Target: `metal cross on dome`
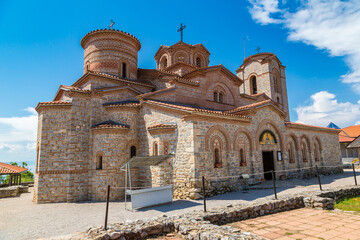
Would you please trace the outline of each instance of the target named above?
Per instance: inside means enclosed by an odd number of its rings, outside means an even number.
[[[109,29],[113,30],[111,29],[113,29],[113,25],[116,23],[112,20],[111,19],[111,24],[109,25]]]
[[[259,54],[260,49],[261,49],[258,45],[257,48],[255,49]]]
[[[177,31],[181,33],[181,43],[183,40],[183,31],[185,27],[186,29],[186,26],[181,23],[180,26],[180,27]]]

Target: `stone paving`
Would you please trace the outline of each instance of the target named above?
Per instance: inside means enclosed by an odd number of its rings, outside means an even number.
[[[308,208],[299,209],[265,216],[238,222],[229,224],[227,225],[254,233],[267,239],[286,240],[310,240],[314,239],[333,240],[351,240],[360,239],[360,216],[358,215],[347,213],[313,209]]]
[[[34,204],[32,201],[32,192],[25,193],[15,198],[6,198],[0,199],[0,219],[6,219],[6,221],[0,221],[0,239],[36,239],[41,237],[47,238],[86,231],[91,226],[101,226],[104,222],[105,202],[58,203],[54,204]],[[146,218],[150,218],[165,214],[169,216],[203,209],[202,200],[178,200],[171,204],[148,208],[133,212],[125,211],[123,202],[110,202],[109,223]],[[230,193],[209,198],[207,204],[209,209],[213,207],[217,207],[229,204],[237,204],[248,203],[254,200],[272,196],[271,182],[264,183],[255,187],[262,189],[253,189],[248,191],[248,193],[236,192]],[[282,196],[292,193],[300,192],[312,189],[318,189],[317,181],[316,177],[308,180],[294,180],[278,181],[278,195]],[[323,184],[323,188],[326,189],[338,186],[354,185],[354,180],[351,170],[347,170],[342,174],[340,174],[322,177]],[[357,169],[357,176],[360,172]]]

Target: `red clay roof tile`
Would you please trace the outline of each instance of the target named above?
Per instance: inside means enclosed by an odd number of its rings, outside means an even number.
[[[28,169],[22,167],[16,166],[15,166],[8,164],[0,162],[0,175],[15,174],[17,174],[27,171]]]

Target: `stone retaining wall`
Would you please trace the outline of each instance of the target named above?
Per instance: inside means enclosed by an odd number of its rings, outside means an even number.
[[[88,233],[90,237],[97,240],[114,239],[144,239],[151,236],[163,235],[169,233],[173,233],[184,239],[248,239],[263,239],[255,234],[246,232],[227,226],[219,226],[219,225],[265,215],[304,207],[302,196],[279,200],[269,200],[255,201],[255,203],[250,205],[228,205],[223,208],[211,209],[209,212],[197,211],[190,213],[168,217],[165,215],[156,218],[123,222],[110,225],[108,230],[104,231],[101,227],[89,229]]]
[[[329,190],[321,191],[323,192],[318,192],[312,196],[304,198],[304,203],[306,207],[310,207],[320,209],[333,210],[334,208],[334,204],[344,198],[349,198],[353,197],[360,196],[360,187],[356,186],[351,186],[353,187],[340,187]]]
[[[91,228],[88,231],[88,235],[93,239],[99,240],[118,239],[124,240],[133,239],[144,239],[150,237],[172,233],[183,239],[196,240],[219,239],[264,239],[257,235],[227,226],[220,226],[229,223],[290,210],[306,207],[310,207],[320,209],[333,209],[336,201],[346,197],[354,197],[360,195],[360,187],[356,186],[349,186],[347,187],[340,187],[329,190],[321,191],[310,191],[285,197],[275,200],[271,197],[256,200],[249,204],[238,204],[234,205],[230,204],[226,206],[212,209],[207,212],[199,211],[168,217],[164,215],[150,219],[146,219],[117,223],[109,225],[108,230],[104,232],[103,227]]]
[[[28,186],[16,185],[18,186],[12,186],[8,187],[0,188],[0,198],[11,197],[16,197],[19,193],[23,193],[28,192]]]

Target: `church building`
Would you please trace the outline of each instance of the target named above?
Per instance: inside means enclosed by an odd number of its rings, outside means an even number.
[[[337,129],[313,126],[290,122],[285,68],[275,54],[267,52],[247,56],[235,73],[221,65],[209,66],[210,52],[202,43],[193,45],[180,41],[170,46],[161,45],[155,55],[156,69],[138,69],[138,52],[141,47],[140,41],[132,35],[119,30],[103,29],[87,33],[80,42],[84,50],[84,62],[83,75],[70,86],[60,85],[52,101],[39,103],[36,108],[38,115],[38,129],[34,195],[34,202],[39,203],[93,200],[105,200],[107,185],[112,185],[111,200],[119,200],[124,198],[125,173],[120,168],[134,156],[147,156],[173,154],[172,158],[161,166],[132,169],[133,186],[159,186],[167,179],[173,186],[173,197],[179,199],[200,198],[201,185],[199,181],[203,175],[209,182],[209,189],[216,191],[220,189],[238,190],[246,183],[258,183],[272,178],[272,174],[262,174],[269,171],[292,170],[276,173],[276,178],[301,177],[310,172],[300,169],[318,165],[322,171],[329,173],[341,172],[341,165],[341,156]],[[170,179],[160,178],[167,169],[171,169]],[[249,178],[241,178],[245,173]]]

